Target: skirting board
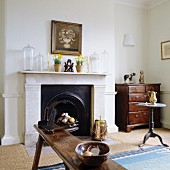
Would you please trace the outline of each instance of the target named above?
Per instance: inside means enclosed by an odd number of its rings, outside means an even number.
[[[25,144],[24,142],[25,146],[35,146],[36,142],[37,144],[38,138],[38,132],[33,132],[31,133],[26,133],[25,136],[25,142],[26,140]]]
[[[118,132],[118,128],[115,124],[114,126],[111,127],[111,126],[107,128],[108,133]]]
[[[23,143],[23,137],[21,136],[4,136],[1,140],[1,145],[9,145],[14,144]]]
[[[170,124],[166,123],[161,121],[163,129],[164,128],[170,129]]]

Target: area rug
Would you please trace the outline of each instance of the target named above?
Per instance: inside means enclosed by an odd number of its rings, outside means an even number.
[[[125,152],[118,154],[111,155],[108,157],[124,167],[129,170],[137,170],[135,169],[142,170],[170,170],[170,149],[169,147],[165,147],[161,145],[162,146],[156,146],[144,149],[141,149],[128,152]],[[39,170],[63,170],[65,169],[63,164],[59,164],[55,165],[46,167],[40,167]]]

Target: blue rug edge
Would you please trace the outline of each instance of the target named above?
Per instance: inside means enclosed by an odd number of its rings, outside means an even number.
[[[135,155],[133,154],[138,154],[146,152],[153,151],[159,149],[166,148],[168,148],[162,145],[156,145],[158,146],[154,146],[147,148],[140,148],[140,146],[138,150],[126,151],[121,153],[115,154],[109,156],[110,159],[114,159],[126,156]]]

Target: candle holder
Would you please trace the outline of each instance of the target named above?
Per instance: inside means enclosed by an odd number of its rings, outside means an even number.
[[[47,71],[50,72],[50,56],[48,52],[48,56],[47,67]]]

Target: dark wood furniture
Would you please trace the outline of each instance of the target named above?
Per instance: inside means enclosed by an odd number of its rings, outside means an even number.
[[[110,159],[109,159],[105,162],[99,167],[88,167],[82,164],[78,158],[77,158],[75,150],[76,146],[80,143],[82,143],[82,141],[76,137],[72,135],[68,132],[64,130],[57,131],[52,134],[48,134],[44,132],[45,131],[37,126],[39,125],[34,125],[35,129],[37,130],[39,134],[39,138],[37,144],[36,149],[32,170],[37,170],[41,152],[42,146],[44,141],[54,150],[63,161],[67,170],[69,169],[74,170],[114,170],[112,169],[121,170],[125,170],[125,168]]]
[[[139,145],[139,147],[143,147],[144,146],[146,141],[147,141],[149,137],[158,137],[162,145],[166,146],[164,147],[170,147],[166,144],[164,144],[162,139],[161,136],[155,133],[154,132],[154,108],[159,108],[166,107],[166,105],[161,103],[157,103],[153,105],[154,104],[148,103],[140,103],[136,105],[144,107],[146,107],[150,108],[151,112],[150,111],[149,125],[149,129],[148,133],[144,136],[143,143]]]
[[[156,91],[157,102],[160,102],[160,83],[156,83],[158,84],[116,84],[115,87],[116,92],[117,90],[116,101],[116,109],[115,116],[116,124],[119,128],[119,130],[123,130],[127,132],[129,132],[134,128],[138,126],[147,126],[149,125],[149,121],[150,111],[148,107],[143,107],[137,106],[138,103],[145,102],[149,102],[149,98],[147,94],[148,91]],[[159,108],[156,108],[155,111],[154,117],[155,123],[155,127],[161,127],[160,119]]]

